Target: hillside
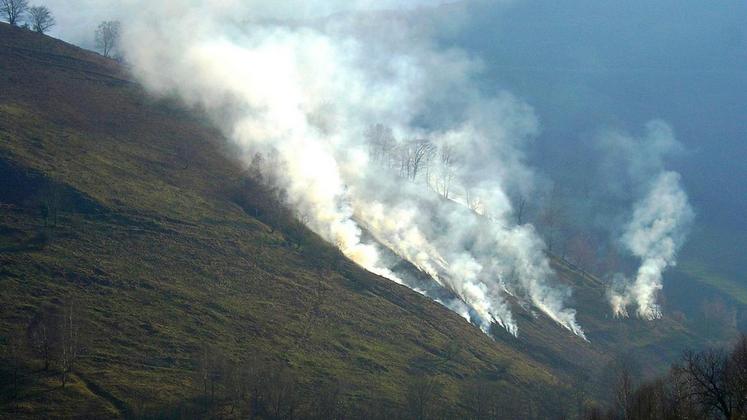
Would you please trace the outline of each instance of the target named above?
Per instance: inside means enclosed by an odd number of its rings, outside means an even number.
[[[439,412],[459,418],[471,409],[468,396],[475,383],[487,383],[499,395],[497,404],[513,416],[528,418],[575,410],[574,386],[594,395],[603,382],[603,372],[618,353],[634,357],[644,368],[663,366],[683,348],[700,342],[686,327],[671,319],[650,323],[609,319],[602,282],[555,261],[561,280],[574,287],[574,307],[590,341],[582,341],[544,317],[516,308],[520,331],[518,339],[497,330],[495,341],[454,313],[404,287],[360,269],[289,217],[270,216],[272,204],[246,168],[234,161],[223,137],[196,114],[168,101],[151,99],[116,62],[48,37],[0,24],[0,312],[0,347],[4,359],[1,412],[6,417],[65,415],[108,417],[204,414],[205,406],[226,417],[239,416],[231,404],[233,382],[204,373],[220,365],[222,374],[241,372],[244,383],[271,376],[286,399],[297,400],[297,413],[311,414],[324,394],[334,395],[334,404],[354,413],[385,417],[389,410],[412,410],[413,393],[439,383]],[[62,310],[73,306],[85,345],[65,387],[61,387],[54,367],[45,373],[42,361],[26,352],[27,325],[46,308]],[[221,403],[214,403],[213,383],[218,385]]]

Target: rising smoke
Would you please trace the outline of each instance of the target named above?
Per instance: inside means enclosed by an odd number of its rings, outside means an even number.
[[[681,149],[670,127],[661,121],[652,121],[647,126],[647,134],[639,139],[620,134],[612,135],[608,140],[614,151],[630,160],[625,164],[634,183],[646,186],[641,198],[635,203],[632,214],[621,235],[620,242],[625,249],[642,261],[633,280],[619,273],[614,276],[612,286],[608,293],[614,316],[627,317],[629,305],[635,305],[637,317],[649,320],[660,318],[661,312],[657,300],[658,291],[662,289],[662,274],[668,268],[676,265],[676,254],[683,244],[694,214],[688,202],[688,198],[680,182],[680,175],[676,172],[664,170],[664,160],[666,156]]]
[[[367,9],[366,5],[330,1],[292,2],[194,0],[160,1],[131,0],[124,2],[95,2],[95,10],[120,10],[123,29],[121,51],[137,78],[155,95],[176,95],[190,105],[203,109],[234,144],[247,165],[257,154],[278,156],[283,165],[282,177],[273,177],[285,192],[289,204],[309,227],[363,267],[433,297],[488,332],[494,322],[516,336],[518,329],[511,310],[513,304],[535,308],[576,335],[585,336],[566,302],[571,291],[553,284],[554,276],[542,240],[531,224],[515,225],[508,193],[532,189],[533,176],[521,150],[538,132],[538,123],[530,107],[507,93],[485,98],[472,83],[481,65],[458,50],[439,48],[427,32],[386,14],[370,13],[363,19],[353,11]],[[393,271],[382,256],[385,247],[417,267],[456,297],[450,300],[437,297]],[[319,19],[343,7],[354,12]],[[365,241],[365,231],[377,241]]]

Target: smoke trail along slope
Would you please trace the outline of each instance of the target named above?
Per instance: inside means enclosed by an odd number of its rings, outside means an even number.
[[[476,65],[453,51],[440,51],[427,41],[383,56],[371,56],[372,49],[342,25],[331,31],[296,24],[260,23],[246,4],[230,1],[184,1],[168,2],[127,1],[122,48],[136,75],[153,92],[166,95],[176,94],[190,104],[204,108],[237,146],[247,163],[255,153],[280,155],[285,176],[278,178],[279,186],[286,190],[289,203],[316,233],[338,246],[347,256],[371,271],[401,281],[382,264],[376,244],[362,242],[357,216],[379,240],[451,289],[476,312],[485,331],[493,320],[516,334],[516,325],[502,295],[507,292],[527,299],[548,316],[575,333],[583,335],[575,320],[575,312],[563,304],[568,291],[556,289],[546,281],[553,276],[544,253],[542,241],[530,226],[509,227],[505,189],[514,180],[505,172],[493,182],[474,178],[479,170],[465,165],[456,185],[491,184],[479,194],[484,203],[502,202],[486,232],[474,212],[455,212],[438,203],[434,207],[434,193],[415,181],[402,188],[402,179],[373,167],[363,135],[372,122],[383,121],[393,127],[399,142],[411,138],[437,138],[447,132],[453,138],[493,140],[494,162],[485,162],[486,155],[474,150],[471,156],[482,156],[482,164],[506,163],[527,173],[519,148],[511,139],[525,137],[523,121],[531,118],[525,106],[505,102],[495,115],[495,100],[481,97],[469,81]],[[442,87],[459,87],[477,111],[453,117],[446,126],[415,124],[434,108],[448,108]],[[381,223],[396,211],[438,216],[438,225],[410,222],[403,225]],[[448,239],[460,235],[476,236],[478,246],[459,248]],[[485,130],[485,114],[505,123]],[[380,204],[379,215],[364,211]],[[440,64],[451,72],[430,72]],[[473,226],[472,232],[464,233],[464,226]],[[458,214],[459,224],[448,220]],[[487,132],[475,137],[476,128]]]

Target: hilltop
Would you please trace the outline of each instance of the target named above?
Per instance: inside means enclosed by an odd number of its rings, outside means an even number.
[[[462,417],[472,410],[476,387],[488,386],[495,391],[495,403],[512,415],[525,418],[572,411],[596,394],[612,361],[622,354],[635,358],[644,369],[664,365],[686,347],[699,344],[699,338],[680,322],[669,318],[654,323],[610,319],[602,281],[555,259],[560,280],[574,288],[573,304],[590,341],[585,342],[543,316],[516,307],[520,331],[518,339],[497,329],[493,339],[446,308],[404,287],[359,268],[279,209],[248,167],[232,159],[227,141],[195,110],[187,110],[174,101],[150,98],[121,64],[46,36],[0,24],[0,290],[0,345],[4,361],[1,412],[8,416],[84,415],[102,417],[151,416],[210,412],[236,418],[243,406],[231,402],[248,396],[261,378],[269,400],[281,400],[301,414],[324,413],[319,401],[330,398],[337,409],[377,416],[417,409],[412,401],[439,401],[440,415]],[[55,365],[47,373],[40,358],[31,356],[27,348],[28,326],[45,311],[66,311],[72,307],[84,346],[65,387],[60,387]],[[572,398],[582,389],[589,397]]]

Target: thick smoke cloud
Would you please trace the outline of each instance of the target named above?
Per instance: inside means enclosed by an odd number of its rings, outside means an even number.
[[[328,18],[319,18],[342,9],[367,10],[368,4],[330,1],[284,2],[216,0],[145,1],[131,0],[124,2],[98,2],[90,7],[98,11],[118,10],[123,26],[121,50],[136,77],[155,95],[176,95],[190,105],[204,110],[235,145],[241,159],[249,164],[256,155],[277,156],[278,165],[268,168],[300,219],[362,267],[429,295],[481,327],[487,333],[494,322],[516,335],[518,331],[511,306],[533,307],[577,335],[585,337],[572,309],[565,306],[570,290],[553,284],[554,274],[546,257],[544,243],[531,225],[515,225],[511,220],[510,192],[531,190],[534,176],[524,160],[523,148],[538,132],[537,119],[529,106],[507,93],[485,98],[472,83],[481,65],[458,50],[436,48],[427,30],[411,26],[392,13],[342,14]],[[383,246],[428,274],[455,297],[446,299],[392,271]],[[363,240],[368,232],[376,241]]]
[[[640,198],[634,205],[632,215],[621,234],[620,243],[629,252],[642,261],[633,280],[617,273],[608,294],[614,315],[627,317],[629,305],[635,305],[637,317],[652,320],[661,317],[660,307],[657,303],[657,296],[662,287],[662,274],[668,268],[676,265],[676,254],[683,244],[694,214],[677,172],[663,170],[666,156],[681,149],[670,127],[661,121],[653,121],[646,125],[646,135],[639,139],[621,134],[610,135],[607,143],[618,156],[624,157],[629,178],[637,185],[646,186]]]

